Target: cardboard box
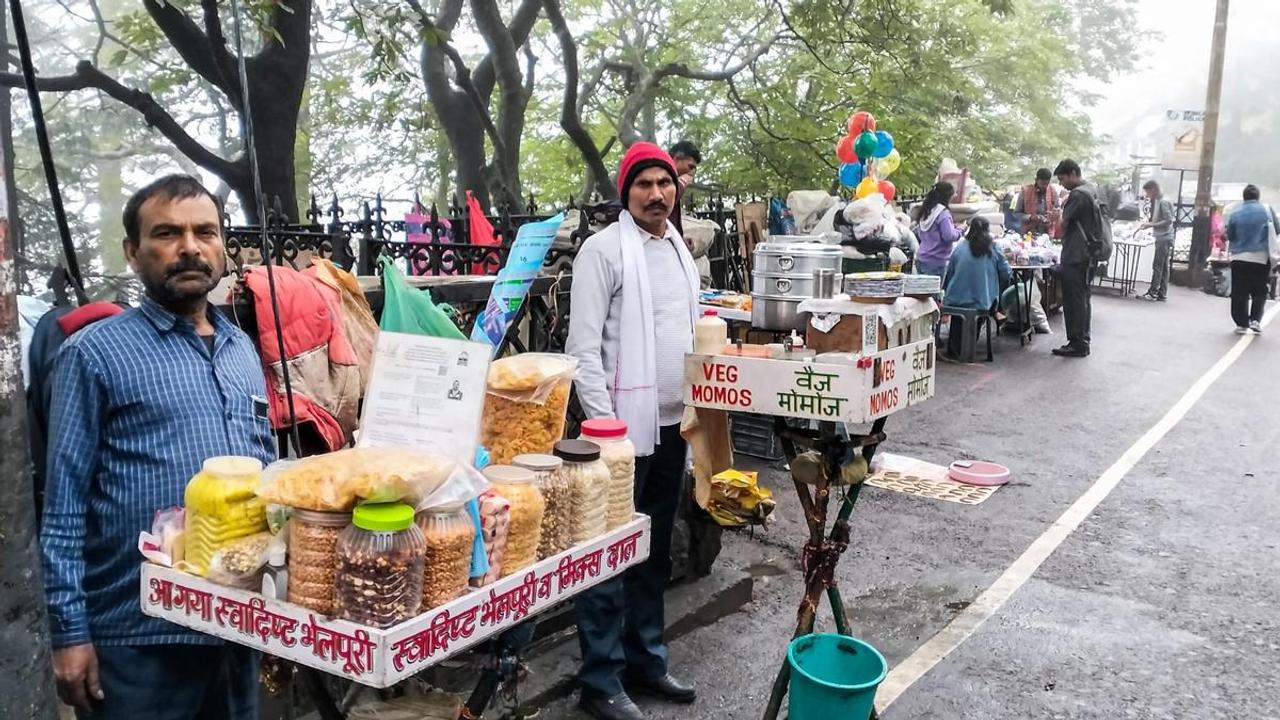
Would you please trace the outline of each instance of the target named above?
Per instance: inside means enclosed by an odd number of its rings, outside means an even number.
[[[919,342],[932,337],[933,327],[939,315],[936,309],[915,318],[909,318],[887,325],[881,313],[882,305],[870,303],[855,303],[850,306],[853,311],[845,313],[833,328],[824,332],[814,325],[814,318],[810,316],[806,333],[806,346],[813,349],[818,353],[839,352],[859,354],[872,353]]]

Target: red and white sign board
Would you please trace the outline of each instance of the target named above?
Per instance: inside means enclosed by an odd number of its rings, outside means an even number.
[[[507,629],[647,559],[650,549],[650,519],[638,513],[630,523],[473,592],[391,628],[378,629],[320,615],[302,607],[265,597],[258,593],[219,585],[205,579],[148,562],[142,565],[141,605],[143,613],[373,687],[386,688]]]
[[[851,359],[848,364],[792,361],[732,356],[690,354],[686,356],[684,403],[689,406],[776,416],[861,424],[886,416],[932,397],[934,393],[935,365],[934,340],[930,339]]]

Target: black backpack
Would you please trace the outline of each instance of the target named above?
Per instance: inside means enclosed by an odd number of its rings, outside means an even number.
[[[1089,235],[1088,247],[1090,258],[1095,264],[1106,264],[1112,255],[1114,246],[1110,219],[1108,209],[1104,201],[1094,198],[1095,229]]]

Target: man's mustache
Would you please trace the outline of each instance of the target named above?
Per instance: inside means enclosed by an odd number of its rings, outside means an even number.
[[[184,258],[167,268],[166,273],[166,278],[171,278],[185,272],[200,272],[211,277],[213,273],[213,269],[209,264],[198,258]]]
[[[667,205],[664,201],[658,200],[650,203],[645,206],[645,210],[660,209],[665,210],[669,209]]]

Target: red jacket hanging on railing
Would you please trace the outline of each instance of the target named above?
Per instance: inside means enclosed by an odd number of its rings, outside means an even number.
[[[358,361],[341,323],[340,299],[334,289],[313,277],[284,266],[277,266],[274,271],[280,318],[299,432],[306,454],[336,450],[347,445],[358,423],[357,408],[361,391]],[[259,349],[268,381],[271,423],[274,429],[288,428],[289,410],[285,395],[281,360],[265,267],[255,266],[245,270],[244,284],[252,296],[256,318]]]

